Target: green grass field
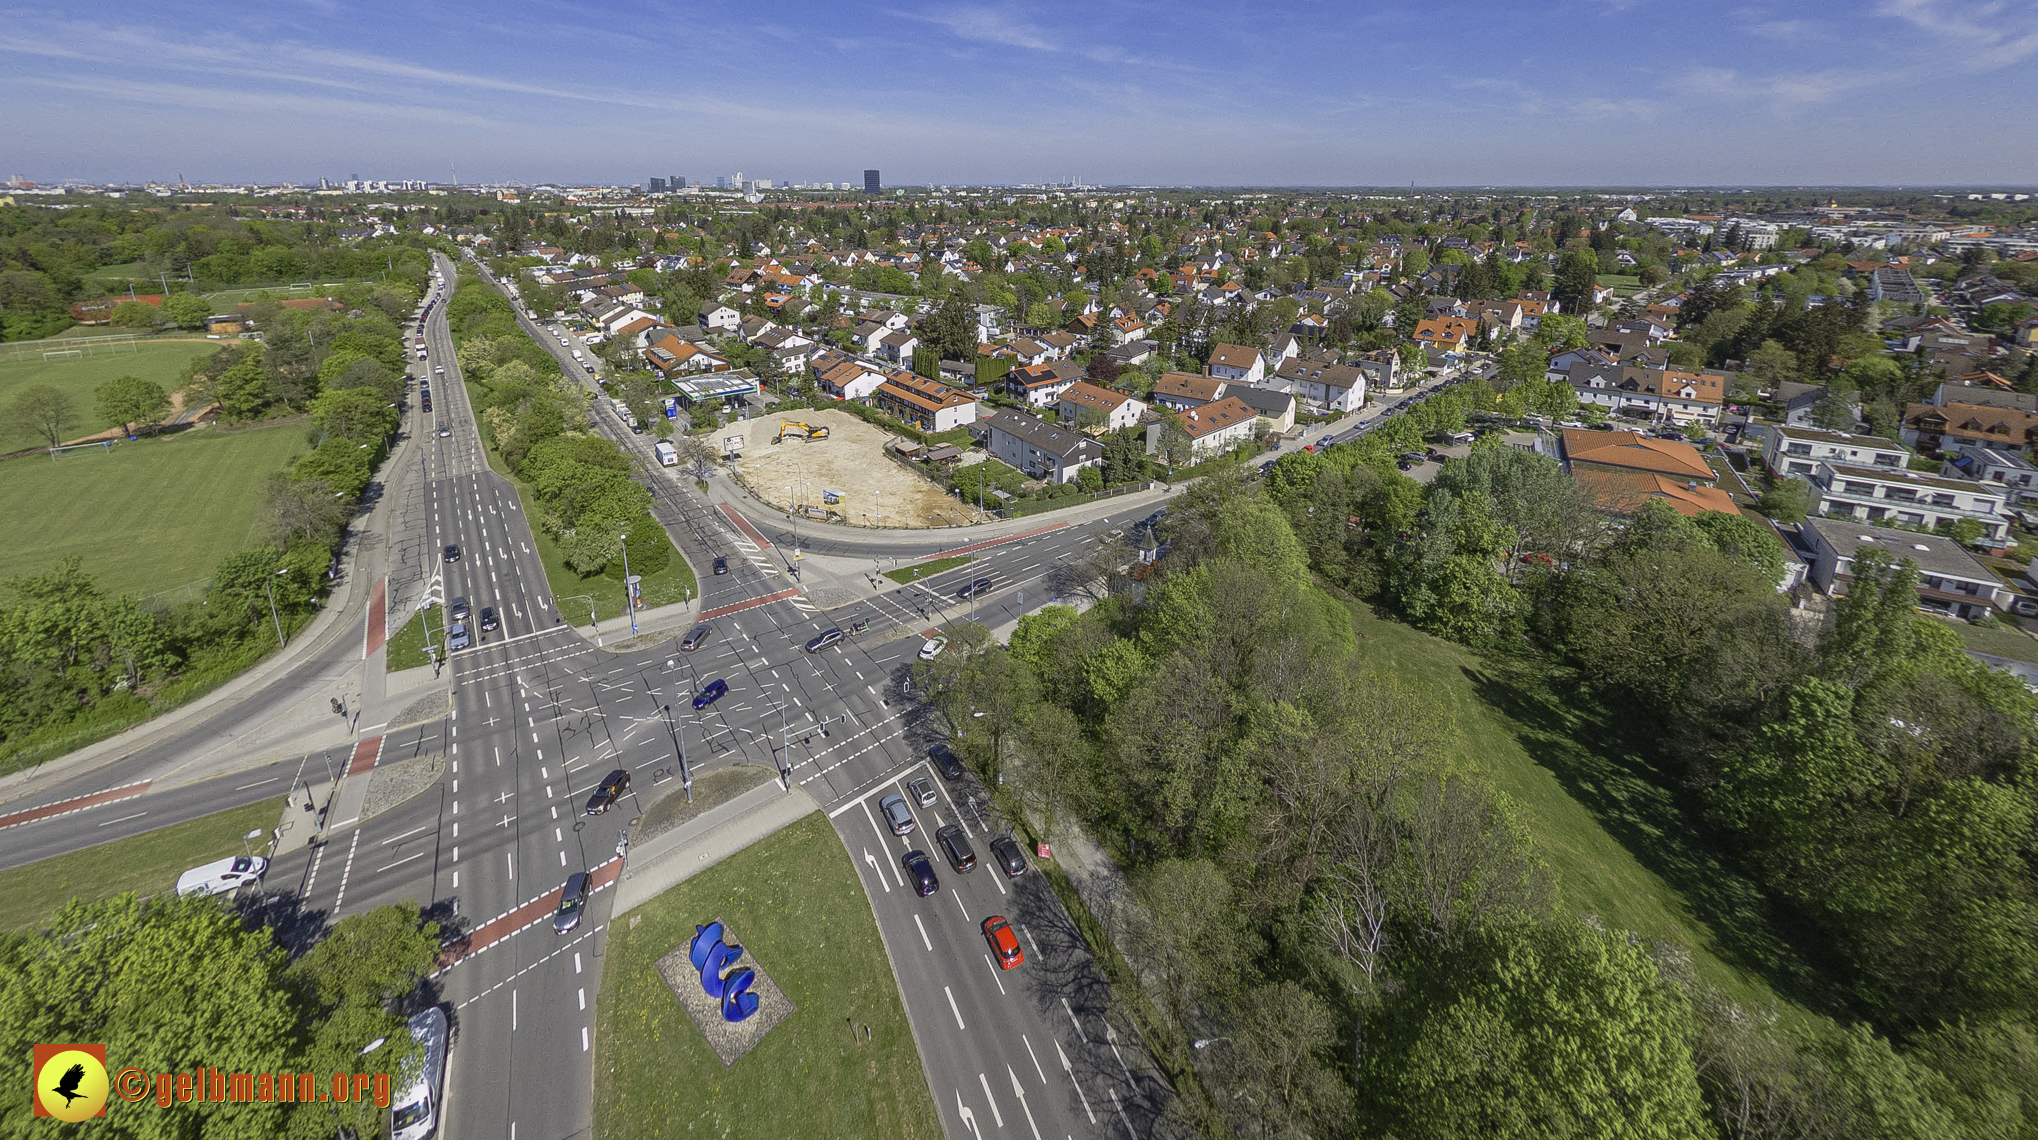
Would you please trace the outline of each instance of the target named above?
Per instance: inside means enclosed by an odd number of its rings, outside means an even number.
[[[111,290],[130,281],[137,282],[137,291],[141,293],[140,283],[147,282],[151,287],[145,292],[156,293],[161,291],[162,286],[157,273],[145,262],[132,262],[123,264],[103,266],[86,275],[85,280],[89,283]]]
[[[1567,913],[1599,915],[1607,924],[1689,949],[1698,975],[1750,1009],[1777,1003],[1799,1015],[1786,996],[1820,997],[1825,986],[1756,889],[1709,848],[1709,838],[1692,830],[1690,806],[1678,804],[1640,758],[1618,754],[1620,731],[1567,678],[1529,663],[1488,658],[1373,614],[1368,606],[1350,602],[1362,661],[1438,695],[1455,713],[1461,732],[1459,755],[1466,769],[1484,774],[1524,810],[1538,847],[1553,873],[1558,903]]]
[[[240,838],[252,830],[272,831],[277,825],[286,801],[279,798],[235,808],[134,836],[63,854],[0,872],[0,931],[23,931],[46,921],[73,897],[96,902],[131,890],[144,896],[173,889],[178,876],[192,867],[245,851]]]
[[[134,375],[160,384],[167,392],[176,389],[181,371],[194,357],[216,351],[222,342],[187,337],[175,340],[137,341],[132,352],[107,350],[79,359],[43,361],[39,352],[26,356],[0,355],[0,406],[6,406],[21,390],[38,385],[53,386],[73,397],[78,417],[75,428],[66,428],[65,438],[80,438],[109,427],[97,417],[93,389],[119,375]],[[0,428],[0,455],[44,443],[32,435]]]
[[[617,1140],[657,1137],[929,1138],[942,1134],[889,962],[853,865],[826,817],[815,813],[662,894],[611,924],[596,1030],[595,1134]],[[729,923],[756,961],[793,1003],[795,1011],[725,1070],[654,968],[657,959],[690,939],[694,926],[718,916]],[[852,1042],[851,1025],[870,1027],[870,1043]]]
[[[434,645],[444,645],[443,616],[439,607],[433,606],[412,615],[402,628],[388,638],[386,645],[386,672],[394,672],[430,664],[433,658],[426,650],[428,638]]]
[[[229,433],[211,427],[119,444],[114,449],[82,448],[54,460],[38,454],[0,464],[0,578],[43,570],[66,554],[82,555],[85,568],[107,592],[155,593],[208,577],[221,557],[265,539],[260,516],[264,481],[308,448],[301,422]]]

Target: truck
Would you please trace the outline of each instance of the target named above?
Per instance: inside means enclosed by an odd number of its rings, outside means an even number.
[[[658,441],[654,446],[654,451],[660,464],[665,467],[676,467],[678,463],[678,457],[676,449],[673,444],[668,441]]]
[[[414,347],[417,360],[427,360],[428,352],[426,341],[423,337],[415,338]]]

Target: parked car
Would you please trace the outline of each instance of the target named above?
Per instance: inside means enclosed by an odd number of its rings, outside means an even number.
[[[695,650],[708,639],[712,631],[710,626],[703,624],[692,628],[680,642],[680,650],[689,652]]]
[[[992,585],[992,578],[982,577],[974,580],[957,591],[957,597],[967,599],[982,593],[990,589]]]
[[[480,613],[480,629],[484,632],[491,632],[497,630],[501,624],[493,607],[483,607]]]
[[[718,557],[714,559],[713,568],[714,575],[723,575],[728,573],[727,557]]]
[[[982,929],[993,956],[1001,970],[1010,970],[1024,963],[1024,955],[1017,938],[1005,916],[995,915],[983,920]]]
[[[924,777],[916,777],[906,782],[906,790],[909,797],[920,807],[931,807],[938,801],[932,782]]]
[[[917,824],[903,795],[892,794],[880,800],[879,809],[892,833],[901,836],[911,833]]]
[[[590,876],[584,872],[575,872],[569,876],[562,890],[562,897],[554,916],[555,934],[565,934],[576,928],[580,923],[588,891]]]
[[[838,627],[827,630],[808,641],[805,646],[806,651],[810,653],[816,653],[826,648],[840,643],[844,637],[843,631]]]
[[[1023,854],[1017,842],[1009,836],[997,836],[990,841],[990,848],[994,858],[1009,877],[1015,878],[1024,873],[1027,865]]]
[[[937,843],[953,869],[959,873],[969,873],[976,866],[977,858],[970,841],[959,825],[949,824],[939,829],[936,834]]]
[[[613,806],[630,788],[630,776],[627,770],[618,768],[607,775],[597,787],[587,802],[585,810],[586,815],[602,815]]]
[[[963,766],[950,747],[944,743],[935,745],[930,749],[929,757],[944,778],[953,781],[961,778],[965,772]]]
[[[918,659],[925,661],[932,660],[940,654],[948,645],[947,636],[938,635],[933,638],[926,640],[918,653]]]
[[[692,705],[695,710],[703,710],[728,693],[728,685],[725,679],[714,679],[700,689],[693,698]]]
[[[920,898],[926,897],[938,891],[939,885],[933,864],[925,852],[914,850],[905,854],[901,860],[902,866]]]
[[[445,563],[454,563],[460,561],[460,547],[456,544],[447,544],[443,549],[442,554],[442,558]]]

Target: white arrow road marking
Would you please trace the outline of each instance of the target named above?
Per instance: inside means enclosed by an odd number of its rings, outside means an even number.
[[[1014,1094],[1019,1100],[1024,1113],[1035,1140],[1041,1140],[1037,1126],[1030,1114],[1030,1107],[1026,1104],[1023,1088],[1008,1064],[1008,1074],[1010,1078]]]
[[[981,1134],[977,1127],[974,1115],[971,1109],[963,1103],[958,1089],[957,1093],[958,1111],[963,1122],[969,1129],[971,1134],[981,1139]]]
[[[979,1075],[980,1083],[985,1093],[991,1109],[995,1123],[999,1129],[1003,1127],[1002,1116],[996,1104],[986,1076],[981,1071]]]
[[[885,892],[889,893],[891,888],[889,883],[885,880],[878,860],[865,847],[864,852],[864,858],[873,870]]]
[[[1076,1078],[1070,1061],[1057,1040],[1055,1045],[1061,1064],[1076,1089],[1080,1100],[1091,1123],[1095,1124],[1095,1117]]]

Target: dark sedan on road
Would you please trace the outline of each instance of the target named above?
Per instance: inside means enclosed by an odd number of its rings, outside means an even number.
[[[456,544],[448,544],[443,548],[442,555],[444,563],[454,563],[460,561],[460,547]]]
[[[692,705],[695,710],[703,710],[728,693],[728,683],[722,679],[715,679],[700,689],[693,698]]]
[[[919,897],[926,897],[938,891],[939,884],[932,862],[924,852],[914,849],[903,856],[901,862]]]
[[[988,591],[992,586],[992,578],[978,578],[962,587],[956,592],[959,598],[967,599]]]
[[[497,630],[501,624],[493,607],[483,607],[480,613],[480,627],[483,632],[490,632]]]
[[[949,824],[939,829],[936,834],[937,843],[953,869],[959,873],[968,873],[975,868],[978,859],[969,840],[959,825]]]
[[[1023,874],[1026,868],[1026,862],[1019,846],[1010,836],[997,836],[990,841],[990,848],[995,860],[1009,877],[1016,878]]]
[[[806,652],[815,653],[841,642],[844,637],[843,631],[838,627],[827,630],[808,641],[805,646]]]
[[[564,935],[579,926],[587,894],[590,876],[584,872],[574,872],[567,880],[562,891],[562,897],[554,918],[555,933]]]
[[[716,575],[723,575],[728,573],[727,557],[718,557],[714,560],[713,567],[713,573]]]
[[[695,627],[687,633],[680,643],[680,650],[689,652],[696,649],[707,640],[712,631],[710,626],[703,624]]]
[[[930,749],[929,758],[944,778],[953,781],[961,778],[965,771],[959,759],[947,744],[936,744]]]
[[[617,769],[609,773],[589,798],[585,810],[586,815],[599,815],[604,813],[629,790],[630,782],[629,772],[623,769]]]

